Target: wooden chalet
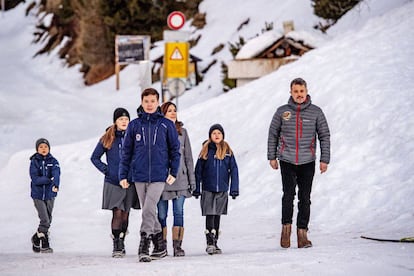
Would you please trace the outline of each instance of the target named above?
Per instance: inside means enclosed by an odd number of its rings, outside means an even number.
[[[295,61],[308,51],[313,49],[314,47],[306,44],[303,40],[297,39],[297,35],[293,36],[291,31],[293,27],[287,31],[285,28],[285,34],[278,37],[276,36],[271,40],[267,39],[266,43],[271,46],[266,46],[262,49],[264,43],[251,43],[259,49],[254,50],[250,48],[252,55],[250,56],[245,54],[240,58],[238,56],[228,64],[228,78],[232,79],[236,79],[236,86],[241,86],[276,70],[281,66],[291,62]],[[253,39],[260,39],[258,36]],[[267,36],[271,39],[272,39],[272,36]],[[245,46],[250,42],[248,41]]]

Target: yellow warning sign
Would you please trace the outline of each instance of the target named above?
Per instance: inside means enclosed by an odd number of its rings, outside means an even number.
[[[165,78],[186,78],[188,75],[189,53],[189,42],[165,42],[164,66],[164,70]]]

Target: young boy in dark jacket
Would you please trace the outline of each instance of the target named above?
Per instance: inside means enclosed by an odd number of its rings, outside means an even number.
[[[132,181],[134,182],[142,209],[142,221],[140,230],[141,238],[139,249],[139,262],[148,262],[152,259],[157,259],[165,257],[167,253],[163,237],[161,225],[157,217],[157,204],[160,199],[166,183],[173,184],[177,176],[180,162],[180,144],[177,131],[173,122],[165,117],[160,111],[159,104],[159,94],[154,88],[146,88],[141,95],[141,107],[137,118],[131,121],[128,126],[123,145],[119,171],[120,186],[126,188],[130,185],[127,180],[130,172],[132,172]],[[149,247],[151,239],[154,245],[153,253],[149,256]]]
[[[36,153],[30,157],[31,196],[33,199],[40,221],[37,232],[32,237],[33,252],[52,253],[53,251],[49,244],[49,229],[51,224],[53,207],[55,198],[59,189],[60,179],[60,167],[58,162],[50,153],[50,144],[45,138],[41,138],[36,141]]]

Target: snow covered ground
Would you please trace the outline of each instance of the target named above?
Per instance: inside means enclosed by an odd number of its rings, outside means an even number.
[[[219,242],[224,254],[210,257],[205,252],[204,219],[201,215],[198,200],[190,199],[186,202],[184,247],[187,257],[179,258],[168,257],[152,263],[138,263],[137,256],[140,211],[132,211],[130,219],[130,232],[126,240],[127,256],[123,259],[111,259],[110,212],[100,210],[103,178],[88,159],[103,130],[112,122],[113,109],[122,105],[134,116],[139,101],[142,67],[133,65],[121,72],[121,89],[116,92],[114,77],[92,87],[84,87],[78,68],[64,68],[54,54],[32,58],[39,46],[31,44],[34,18],[24,16],[24,6],[1,15],[0,42],[0,134],[0,216],[1,226],[0,275],[185,275],[414,275],[414,244],[383,243],[359,239],[361,234],[394,238],[414,236],[414,112],[413,107],[414,45],[414,2],[406,0],[377,0],[364,2],[339,21],[327,34],[318,48],[306,54],[300,60],[254,82],[225,94],[221,94],[219,62],[211,68],[200,86],[180,97],[179,116],[189,133],[195,159],[212,123],[219,122],[224,126],[227,140],[235,152],[240,174],[240,198],[229,203],[229,215],[222,218],[222,234]],[[311,220],[309,236],[315,247],[297,250],[295,234],[290,249],[281,249],[279,245],[280,231],[281,187],[280,172],[271,170],[266,159],[267,133],[271,118],[277,107],[287,102],[290,80],[298,76],[307,79],[313,102],[324,110],[331,130],[332,158],[328,171],[325,175],[316,174],[313,187]],[[207,13],[207,26],[194,34],[202,34],[202,39],[191,52],[202,59],[205,67],[212,58],[228,61],[231,57],[227,50],[210,57],[210,52],[219,44],[237,40],[238,36],[253,37],[270,21],[277,29],[285,19],[294,19],[296,30],[321,38],[311,27],[319,20],[313,15],[308,1],[259,0],[255,1],[221,1],[205,0],[200,8]],[[49,139],[52,153],[60,162],[62,170],[61,189],[56,200],[51,231],[53,254],[35,254],[31,252],[30,237],[37,227],[38,219],[30,197],[29,158],[34,151],[35,140],[43,136]],[[237,33],[236,28],[249,16],[250,24]]]

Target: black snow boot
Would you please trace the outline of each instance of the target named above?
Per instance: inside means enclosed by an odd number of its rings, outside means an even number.
[[[119,233],[119,237],[114,237],[113,235],[113,248],[112,257],[117,258],[121,258],[125,256],[125,249],[124,240],[125,236],[124,232]]]
[[[139,258],[139,262],[151,262],[151,258],[149,254],[149,251],[151,236],[146,236],[148,235],[144,232],[141,232],[141,237],[138,254]]]
[[[214,228],[212,231],[212,232],[214,235],[214,239],[215,253],[213,254],[222,254],[222,250],[217,246],[217,243],[219,235],[218,229],[216,232]]]
[[[40,235],[38,235],[40,239],[40,245],[41,243],[40,252],[43,253],[53,253],[53,249],[50,246],[49,241],[49,237],[48,233],[40,233]]]
[[[155,260],[158,259],[165,257],[167,255],[166,244],[163,239],[163,233],[162,231],[158,233],[152,235],[152,240],[154,247],[153,251],[151,255],[151,259]]]
[[[207,230],[205,231],[207,244],[206,251],[209,255],[215,254],[216,249],[215,244],[215,234],[214,236],[215,231],[213,228],[211,231]]]
[[[31,237],[32,247],[33,252],[38,253],[40,252],[40,240],[41,242],[39,235],[42,233],[37,232]]]

